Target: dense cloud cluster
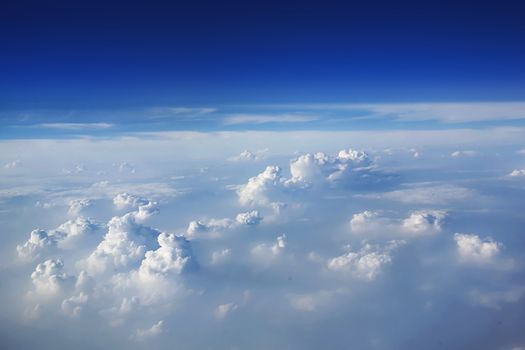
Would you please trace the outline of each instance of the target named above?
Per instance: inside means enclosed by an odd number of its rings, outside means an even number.
[[[50,320],[46,330],[68,329],[75,341],[102,334],[109,340],[93,339],[94,347],[161,348],[312,348],[326,346],[335,348],[392,349],[433,346],[441,341],[449,348],[484,348],[477,345],[490,341],[490,349],[510,349],[525,345],[525,338],[511,326],[492,340],[459,341],[455,330],[462,327],[474,335],[492,328],[486,319],[509,319],[518,326],[525,325],[525,317],[518,310],[525,304],[525,292],[521,233],[524,222],[519,211],[524,190],[516,165],[503,167],[493,174],[469,164],[488,157],[487,151],[404,147],[364,151],[345,149],[334,152],[291,152],[273,157],[269,150],[242,153],[229,158],[242,147],[221,156],[221,163],[201,164],[201,160],[159,165],[160,173],[149,162],[115,160],[104,170],[90,172],[95,165],[82,161],[84,171],[66,175],[78,178],[59,190],[15,188],[0,198],[16,208],[18,200],[28,202],[9,219],[12,236],[3,253],[16,259],[0,266],[0,274],[14,276],[15,297],[1,288],[10,317],[21,320],[9,329],[40,330],[41,321]],[[454,305],[455,320],[445,315],[448,305]],[[56,340],[50,340],[38,332],[49,349]],[[63,167],[74,168],[81,160],[76,159]],[[22,170],[7,166],[3,171]],[[17,344],[30,344],[16,338]]]

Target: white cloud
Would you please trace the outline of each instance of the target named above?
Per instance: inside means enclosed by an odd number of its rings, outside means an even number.
[[[490,238],[481,239],[478,235],[471,234],[457,233],[454,236],[457,246],[457,250],[459,255],[460,261],[467,263],[486,264],[493,262],[500,252],[503,247],[501,243],[495,241]]]
[[[68,214],[72,216],[79,216],[82,212],[85,209],[90,207],[94,204],[91,200],[87,199],[76,199],[69,202],[69,207]]]
[[[60,259],[49,259],[37,265],[34,271],[31,275],[31,278],[37,294],[45,296],[52,296],[58,293],[66,286],[73,284],[73,278],[62,271],[64,264]]]
[[[247,184],[240,187],[237,192],[241,205],[267,205],[271,204],[268,196],[270,192],[282,187],[284,179],[281,176],[281,169],[277,166],[267,166],[264,171],[256,176],[249,179]]]
[[[512,171],[509,175],[509,176],[514,177],[518,177],[525,176],[525,169],[516,169]]]
[[[431,234],[442,231],[442,225],[447,215],[445,211],[439,210],[419,210],[410,212],[407,218],[402,219],[398,219],[382,216],[379,212],[366,210],[362,212],[354,214],[350,221],[350,226],[353,233],[364,234],[378,236],[392,236],[399,235],[405,237],[412,237]]]
[[[114,125],[109,123],[105,123],[49,123],[36,124],[32,126],[38,128],[54,129],[71,130],[75,131],[86,130],[100,130],[112,128]]]
[[[476,304],[495,309],[501,309],[502,304],[511,303],[515,303],[519,301],[525,294],[525,286],[520,286],[518,287],[513,287],[508,290],[502,291],[485,292],[477,290],[473,290],[469,295],[472,301]]]
[[[224,124],[228,125],[247,124],[254,124],[277,123],[303,123],[318,120],[318,117],[304,115],[290,114],[268,115],[264,115],[260,114],[256,115],[244,114],[238,114],[227,117],[223,119]]]
[[[236,216],[236,222],[243,225],[253,226],[257,225],[263,220],[262,216],[260,216],[259,212],[255,210],[252,211],[240,213]]]
[[[275,258],[281,255],[284,251],[287,245],[287,239],[285,234],[281,234],[283,235],[278,236],[276,240],[273,244],[263,243],[259,244],[255,246],[251,249],[251,254],[256,260],[266,264],[271,262]]]
[[[137,341],[145,341],[149,339],[154,338],[160,335],[163,331],[163,326],[164,322],[165,321],[161,320],[156,323],[150,327],[145,329],[137,329],[133,336],[130,338]]]
[[[457,158],[462,157],[473,157],[479,155],[479,152],[471,150],[465,150],[461,151],[455,151],[451,153],[451,157]]]
[[[61,305],[61,308],[64,313],[72,317],[77,317],[80,315],[89,299],[88,295],[87,295],[82,292],[78,294],[64,300]]]
[[[120,217],[113,217],[108,223],[108,231],[101,242],[88,258],[86,262],[86,269],[92,274],[102,273],[110,267],[117,269],[127,268],[141,261],[148,249],[156,246],[156,239],[160,232],[147,226],[142,225],[138,222],[148,217],[149,207],[144,210],[132,212],[126,214]],[[145,207],[140,205],[139,209]]]
[[[9,162],[8,162],[4,164],[4,168],[7,169],[14,169],[20,166],[20,161],[18,160],[14,160]]]
[[[268,151],[267,147],[266,149],[261,149],[254,152],[252,152],[248,150],[244,150],[239,154],[235,156],[228,158],[228,160],[234,162],[251,161],[255,161],[264,158],[264,156]]]
[[[433,232],[437,232],[441,231],[443,221],[447,214],[443,211],[437,211],[419,210],[411,213],[409,217],[403,220],[402,224],[402,228],[407,231],[414,234],[419,234]]]
[[[211,264],[215,264],[214,265],[222,263],[227,260],[230,259],[231,255],[231,250],[227,248],[226,249],[218,250],[219,251],[214,251],[211,256]]]
[[[384,247],[366,244],[360,249],[356,251],[350,251],[340,256],[329,259],[327,266],[330,270],[347,273],[357,278],[370,281],[375,280],[384,267],[392,262],[391,252],[404,243],[402,241],[392,241]]]
[[[455,202],[464,201],[476,195],[476,191],[471,189],[449,184],[421,184],[407,188],[386,192],[374,194],[356,195],[356,197],[379,199],[384,199],[414,205],[443,205]]]
[[[196,266],[195,258],[192,253],[190,242],[182,236],[176,236],[172,234],[162,233],[158,237],[159,249],[152,251],[147,251],[144,258],[141,263],[139,270],[139,276],[144,280],[149,281],[164,277],[171,274],[179,274],[189,267]]]
[[[54,253],[57,248],[69,249],[74,247],[85,241],[81,240],[92,234],[100,227],[88,219],[80,217],[75,219],[69,220],[62,224],[54,230],[49,231],[38,229],[32,231],[28,240],[23,244],[16,247],[19,258],[23,260],[34,260],[44,255]]]
[[[214,316],[218,319],[224,319],[238,308],[238,305],[234,303],[225,303],[227,304],[222,304],[218,305],[214,312]]]

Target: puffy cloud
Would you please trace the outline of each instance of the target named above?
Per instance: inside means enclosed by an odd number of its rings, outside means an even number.
[[[152,228],[143,225],[137,222],[147,217],[140,211],[131,212],[119,217],[113,217],[107,225],[108,231],[97,247],[87,259],[87,270],[92,274],[97,274],[106,271],[110,266],[116,269],[120,269],[127,268],[140,262],[148,249],[154,248],[157,244],[156,239],[160,232]],[[143,208],[143,205],[138,208]]]
[[[188,225],[186,232],[189,237],[195,236],[200,234],[209,232],[214,233],[218,233],[225,230],[232,229],[242,226],[256,226],[264,219],[257,210],[239,213],[234,220],[227,218],[219,219],[201,220],[191,221]]]
[[[447,214],[443,211],[434,211],[422,210],[411,213],[409,217],[403,220],[402,225],[403,229],[411,233],[415,234],[419,234],[431,232],[437,232],[441,231],[442,224]]]
[[[274,191],[279,188],[282,188],[284,181],[281,175],[281,169],[277,166],[267,166],[264,171],[256,176],[249,179],[247,184],[240,187],[237,192],[241,205],[266,205],[271,204],[269,198],[268,199],[269,192]]]
[[[70,200],[68,214],[72,216],[76,216],[80,215],[83,210],[93,205],[92,201],[88,199],[76,199],[71,201]]]
[[[83,238],[89,236],[99,228],[98,224],[94,223],[89,219],[80,217],[75,219],[69,220],[54,230],[49,231],[38,229],[32,231],[28,240],[23,244],[17,246],[18,257],[24,260],[34,260],[46,254],[53,253],[57,248],[68,249],[77,246],[80,242],[84,242]]]
[[[301,183],[304,185],[309,185],[324,180],[333,181],[342,180],[351,174],[352,170],[357,167],[362,167],[370,165],[370,160],[366,152],[349,149],[350,150],[341,150],[335,157],[331,157],[321,152],[313,154],[305,154],[300,156],[290,164],[290,172],[292,176],[289,182],[296,183]]]
[[[371,161],[365,152],[350,149],[348,150],[341,150],[335,157],[327,155],[321,152],[313,154],[308,153],[299,156],[290,163],[290,172],[291,176],[288,180],[282,176],[282,172],[280,166],[267,166],[263,172],[254,177],[250,178],[246,184],[239,187],[237,191],[240,204],[246,206],[265,206],[274,207],[279,203],[273,199],[279,196],[283,190],[290,189],[307,188],[315,184],[330,183],[347,180],[353,178],[357,178],[363,175],[369,175]]]
[[[264,157],[264,154],[268,152],[268,149],[262,149],[254,152],[247,150],[242,151],[239,155],[232,157],[228,158],[229,161],[239,162],[240,161],[253,161],[258,160]]]
[[[420,210],[411,212],[405,219],[400,220],[381,216],[379,212],[366,210],[362,212],[354,214],[350,221],[350,225],[352,232],[359,233],[376,234],[388,235],[386,236],[398,235],[406,237],[411,236],[417,236],[441,232],[443,223],[447,215],[445,211],[437,210]]]
[[[87,294],[80,292],[80,293],[64,300],[61,305],[61,308],[63,312],[72,317],[78,317],[81,313],[83,309],[89,298]]]
[[[254,210],[252,211],[240,213],[236,216],[236,222],[242,225],[246,225],[251,226],[257,225],[261,222],[263,218],[260,215],[258,211]]]
[[[218,251],[214,251],[211,256],[211,263],[214,264],[219,264],[225,261],[231,257],[231,250],[227,248]]]
[[[150,201],[144,198],[137,196],[135,196],[125,192],[121,193],[119,193],[113,198],[113,202],[115,206],[119,209],[124,209],[137,208],[141,206],[147,205]]]
[[[34,271],[31,275],[32,283],[34,284],[36,293],[40,295],[51,296],[58,293],[65,287],[73,284],[74,279],[63,272],[62,271],[64,265],[61,259],[49,259],[37,265]]]
[[[500,252],[503,247],[501,243],[495,241],[490,238],[481,239],[478,235],[471,234],[457,233],[454,236],[457,246],[457,250],[459,255],[460,261],[467,263],[487,264],[493,262]]]
[[[161,233],[158,237],[159,249],[152,251],[145,252],[145,257],[142,261],[139,270],[139,276],[145,280],[151,280],[159,277],[163,277],[172,274],[178,275],[187,269],[197,265],[196,260],[192,253],[190,242],[182,236],[177,236],[173,234]]]
[[[513,170],[510,174],[509,172],[509,176],[514,177],[518,177],[525,176],[525,169],[517,169]]]
[[[350,251],[340,256],[329,259],[327,267],[331,270],[348,273],[357,278],[370,281],[374,280],[379,274],[384,266],[389,265],[392,261],[391,252],[401,245],[404,241],[391,241],[389,244],[383,247],[367,244],[359,250],[355,251]]]
[[[163,327],[164,321],[160,320],[149,328],[143,329],[137,329],[133,336],[130,338],[137,341],[145,341],[152,338],[159,336],[163,331]]]
[[[473,157],[478,155],[479,154],[477,151],[469,150],[466,150],[462,151],[455,151],[451,153],[451,157],[457,158],[465,156],[468,157]]]
[[[19,258],[26,260],[31,260],[39,258],[41,254],[49,252],[57,248],[58,245],[57,242],[59,238],[53,234],[55,233],[39,229],[35,229],[30,234],[30,238],[22,245],[17,245],[16,249],[18,253]]]
[[[287,245],[287,239],[285,234],[281,234],[283,235],[278,236],[274,244],[263,243],[259,244],[252,248],[251,252],[253,256],[264,261],[272,260],[274,258],[280,255],[285,249]]]
[[[238,309],[238,305],[234,303],[227,303],[225,304],[218,305],[214,312],[214,316],[218,319],[223,319],[225,318],[234,311]]]

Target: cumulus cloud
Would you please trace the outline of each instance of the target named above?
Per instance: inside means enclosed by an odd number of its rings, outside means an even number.
[[[261,149],[254,152],[252,152],[248,150],[244,150],[239,154],[235,156],[228,158],[228,160],[233,162],[254,161],[259,160],[263,158],[264,158],[264,156],[268,151],[268,149]]]
[[[92,201],[88,199],[76,199],[69,202],[69,209],[68,211],[69,215],[74,216],[79,216],[82,212],[83,210],[92,206]]]
[[[465,150],[461,151],[455,151],[451,153],[451,157],[457,158],[462,157],[473,157],[479,155],[479,152],[471,150]]]
[[[107,225],[108,230],[103,239],[96,248],[86,260],[87,270],[92,274],[102,273],[111,267],[118,270],[131,266],[140,262],[148,249],[154,248],[157,244],[156,239],[160,232],[150,227],[138,223],[147,217],[149,206],[144,210],[131,212],[119,217],[113,217]],[[143,205],[138,208],[143,208]]]
[[[66,221],[54,230],[47,231],[40,229],[36,229],[31,232],[28,240],[23,244],[17,246],[18,257],[24,260],[33,260],[47,254],[53,253],[57,248],[66,249],[72,248],[82,243],[101,227],[89,219],[78,217],[78,218]]]
[[[285,234],[281,234],[283,235],[278,236],[273,244],[263,243],[259,244],[255,246],[251,249],[251,254],[256,260],[266,264],[272,262],[272,260],[280,256],[284,252],[287,245],[287,238]]]
[[[214,251],[211,256],[211,264],[218,264],[222,263],[227,260],[231,257],[231,249],[227,248],[226,249],[218,250],[219,251]]]
[[[499,242],[495,241],[490,238],[481,238],[477,235],[473,234],[457,233],[453,236],[457,246],[457,251],[461,262],[467,263],[486,264],[493,262],[495,258],[499,255],[503,245]]]
[[[165,321],[161,320],[156,323],[151,326],[151,327],[144,329],[137,329],[131,339],[138,341],[145,341],[152,338],[159,336],[163,331],[163,326],[164,322]]]
[[[391,241],[390,243],[384,246],[365,244],[361,249],[354,251],[351,250],[342,255],[329,259],[327,265],[329,270],[340,272],[347,273],[359,279],[370,281],[374,280],[385,266],[391,264],[392,260],[392,252],[405,242],[401,241]]]
[[[514,177],[520,177],[525,176],[525,169],[516,169],[509,173],[509,176]]]
[[[31,279],[37,294],[45,296],[52,296],[59,293],[64,288],[72,285],[74,281],[73,277],[67,275],[66,273],[62,272],[64,265],[61,259],[49,259],[37,265],[34,271],[31,275]]]
[[[234,303],[225,303],[227,304],[222,304],[218,305],[214,312],[214,316],[218,319],[224,319],[238,308],[238,305]]]
[[[81,292],[77,295],[74,295],[62,301],[61,307],[62,311],[66,314],[72,317],[77,317],[80,315],[89,299],[88,295]]]
[[[414,234],[419,234],[427,232],[436,232],[441,231],[443,220],[445,219],[446,213],[443,211],[438,211],[436,210],[432,211],[424,210],[416,211],[410,214],[408,218],[404,219],[402,225],[403,229]]]
[[[157,250],[147,251],[144,258],[141,263],[139,270],[139,276],[146,281],[150,281],[155,279],[164,277],[170,274],[179,274],[187,269],[197,265],[195,258],[192,253],[190,242],[182,236],[177,236],[173,234],[161,233],[158,237],[159,248]]]
[[[389,236],[400,235],[405,237],[426,235],[436,233],[442,231],[442,226],[447,215],[446,211],[438,210],[419,210],[410,212],[407,218],[399,219],[383,216],[380,212],[367,210],[362,212],[354,214],[350,221],[350,227],[352,232],[360,234],[370,234],[382,236]]]

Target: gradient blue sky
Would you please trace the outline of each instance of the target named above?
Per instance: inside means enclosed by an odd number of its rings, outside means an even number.
[[[374,1],[363,3],[325,1],[315,4],[301,2],[181,1],[7,1],[0,6],[0,56],[0,133],[2,137],[27,136],[35,133],[4,128],[10,125],[64,122],[126,124],[147,123],[131,129],[218,129],[211,123],[175,123],[152,125],[149,110],[160,107],[214,108],[223,114],[263,113],[258,106],[271,104],[425,102],[521,101],[525,97],[525,20],[525,6],[522,1],[472,2],[418,1],[411,2]],[[270,113],[305,114],[302,108],[278,110],[274,108]],[[343,112],[338,117],[345,118],[364,114]],[[370,128],[368,124],[356,126]]]

